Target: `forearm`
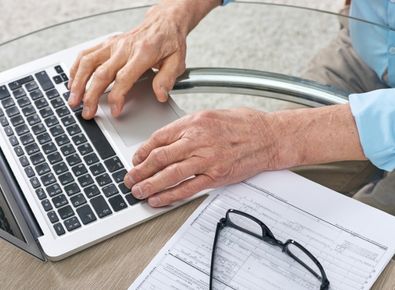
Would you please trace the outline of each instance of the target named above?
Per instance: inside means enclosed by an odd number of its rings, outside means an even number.
[[[277,141],[274,145],[277,147],[276,154],[276,169],[287,168],[302,165],[317,164],[345,160],[366,160],[361,146],[357,128],[348,103],[347,105],[342,105],[330,106],[313,109],[304,109],[276,112],[271,115],[271,129]]]

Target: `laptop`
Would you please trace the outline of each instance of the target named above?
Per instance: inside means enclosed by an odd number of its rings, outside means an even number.
[[[69,69],[79,52],[104,40],[106,36],[79,45],[0,73],[0,237],[44,261],[49,260],[57,261],[62,259],[174,208],[182,202],[165,208],[153,209],[146,202],[135,199],[122,181],[126,173],[132,166],[131,161],[133,154],[142,142],[148,138],[154,131],[179,118],[183,113],[171,98],[166,104],[156,101],[152,88],[154,72],[150,71],[143,75],[130,92],[122,116],[118,118],[112,118],[106,99],[107,93],[102,96],[97,115],[94,120],[86,121],[81,116],[81,107],[73,110],[66,104],[69,94],[67,87]]]

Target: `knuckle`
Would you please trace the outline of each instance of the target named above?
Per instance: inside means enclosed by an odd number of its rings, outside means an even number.
[[[169,166],[169,171],[171,172],[172,176],[173,176],[177,179],[185,178],[184,177],[184,171],[181,167],[181,166],[174,164],[173,164]]]
[[[168,155],[166,151],[167,150],[161,149],[154,149],[151,154],[152,154],[152,158],[155,163],[160,165],[164,165],[167,164],[168,160]]]
[[[111,77],[111,74],[109,70],[105,68],[101,67],[100,67],[96,70],[95,75],[95,79],[97,79],[99,81],[110,81]]]
[[[149,195],[153,193],[154,186],[153,186],[152,182],[148,181],[144,182],[141,186],[141,189],[144,195],[145,196]]]
[[[92,64],[93,60],[93,56],[89,55],[85,55],[81,58],[80,65],[85,68],[87,67],[90,67]]]
[[[229,167],[224,164],[218,164],[212,168],[211,173],[212,178],[217,181],[222,179],[229,175]]]
[[[126,83],[128,79],[128,74],[124,71],[120,70],[122,71],[119,71],[116,75],[116,82],[121,83]]]

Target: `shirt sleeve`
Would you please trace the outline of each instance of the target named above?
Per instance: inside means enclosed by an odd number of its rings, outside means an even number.
[[[395,89],[383,89],[360,94],[351,94],[349,97],[349,102],[353,116],[354,116],[359,134],[360,140],[365,156],[377,167],[387,171],[391,171],[395,169]]]
[[[222,5],[226,5],[233,1],[234,0],[222,0]]]

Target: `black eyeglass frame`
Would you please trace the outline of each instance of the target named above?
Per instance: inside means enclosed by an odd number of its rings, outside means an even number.
[[[217,225],[213,245],[212,253],[211,257],[209,289],[212,290],[213,288],[213,282],[214,262],[217,244],[219,236],[220,230],[224,229],[227,226],[233,228],[242,232],[253,236],[270,244],[270,245],[277,246],[281,248],[282,252],[284,252],[306,269],[319,280],[321,281],[320,290],[325,290],[329,289],[330,283],[324,270],[321,264],[307,249],[297,242],[289,238],[285,243],[275,238],[274,234],[271,231],[263,222],[251,215],[247,213],[238,210],[232,209],[227,210],[225,218],[221,218]],[[250,219],[255,222],[261,227],[262,231],[262,235],[257,234],[239,226],[233,223],[229,217],[230,213],[238,214],[245,217]],[[317,273],[310,267],[291,252],[288,247],[291,244],[297,247],[307,255],[314,263],[318,268],[320,270],[320,274]]]

